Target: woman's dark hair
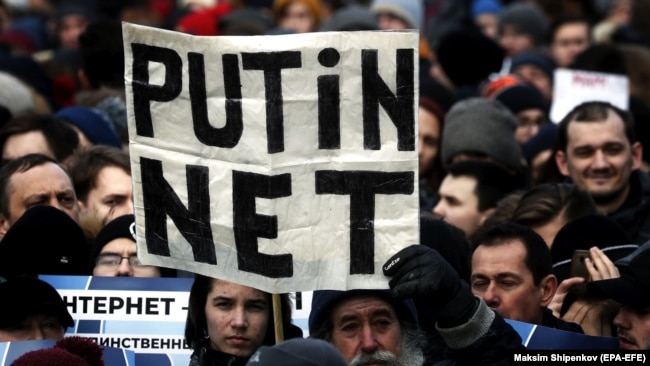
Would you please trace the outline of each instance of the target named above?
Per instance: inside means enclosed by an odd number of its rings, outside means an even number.
[[[190,291],[185,329],[185,339],[189,346],[195,349],[207,336],[207,319],[205,313],[205,305],[209,294],[218,279],[197,274]],[[289,294],[281,294],[282,316],[282,320],[285,338],[289,338],[293,336],[290,330],[296,327],[291,324],[291,300]],[[268,326],[263,345],[275,345],[275,330],[272,309],[269,314]],[[270,306],[272,303],[272,295],[266,292]]]

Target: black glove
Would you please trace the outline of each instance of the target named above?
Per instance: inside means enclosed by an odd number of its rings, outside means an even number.
[[[416,244],[403,249],[388,260],[383,267],[384,275],[392,277],[389,283],[395,297],[400,299],[407,298],[413,298],[426,301],[431,305],[437,317],[439,326],[444,327],[454,327],[465,323],[475,312],[479,303],[478,299],[471,293],[467,284],[460,279],[455,269],[433,249],[423,245]]]

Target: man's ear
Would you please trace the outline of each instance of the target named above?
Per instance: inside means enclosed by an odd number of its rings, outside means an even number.
[[[8,219],[6,219],[4,215],[0,214],[0,241],[5,236],[10,226],[10,224]]]
[[[631,146],[633,161],[633,169],[640,169],[642,165],[643,161],[643,147],[640,142],[636,142]]]
[[[79,213],[85,212],[87,209],[86,205],[80,200],[78,200],[77,203],[79,209]]]
[[[557,290],[558,285],[556,276],[552,274],[549,274],[541,280],[539,286],[539,290],[541,293],[540,307],[546,307],[551,302]]]
[[[570,175],[568,167],[567,157],[565,152],[561,151],[557,151],[554,156],[557,167],[561,174],[565,176],[569,176]]]
[[[480,213],[481,217],[480,215],[479,224],[482,226],[485,220],[494,212],[494,208],[488,208]]]

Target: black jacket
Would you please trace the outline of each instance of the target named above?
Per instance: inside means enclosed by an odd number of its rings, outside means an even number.
[[[622,206],[616,211],[607,216],[620,225],[632,240],[632,242],[641,245],[650,239],[650,174],[637,170],[630,175],[630,191],[626,200]]]
[[[426,365],[433,365],[437,366],[448,365],[468,366],[481,365],[510,365],[512,361],[512,355],[516,352],[526,352],[519,335],[504,319],[493,310],[488,307],[481,298],[480,303],[474,314],[468,322],[458,327],[445,329],[436,326],[434,332],[428,326],[422,329],[430,335],[430,344]]]
[[[203,341],[199,346],[195,348],[191,356],[189,366],[245,366],[249,357],[240,357],[211,349],[207,341]]]
[[[543,313],[542,326],[576,333],[584,334],[584,332],[580,325],[575,323],[565,321],[554,316],[551,310],[547,308],[543,308]]]

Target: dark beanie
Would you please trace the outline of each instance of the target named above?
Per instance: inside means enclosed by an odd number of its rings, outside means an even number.
[[[553,262],[553,272],[560,282],[570,277],[570,270],[573,254],[575,250],[587,250],[595,246],[601,249],[612,262],[624,257],[634,251],[639,245],[633,244],[630,238],[618,224],[607,217],[602,215],[593,214],[577,218],[564,225],[558,232],[553,241],[551,248],[551,255]]]
[[[517,124],[515,116],[500,102],[496,100],[477,97],[463,100],[455,104],[447,114],[445,120],[442,137],[441,154],[443,164],[448,165],[453,157],[460,153],[479,153],[490,157],[513,171],[521,172],[523,168],[521,148],[514,135]]]
[[[77,336],[65,338],[57,341],[54,347],[32,351],[24,354],[14,361],[10,366],[39,366],[43,365],[54,366],[104,366],[105,364],[102,358],[103,353],[103,349],[90,339]]]
[[[511,61],[510,70],[511,74],[519,67],[523,65],[531,65],[535,66],[541,70],[552,82],[554,77],[555,64],[548,56],[537,52],[523,52],[514,56]]]
[[[529,109],[537,109],[547,112],[547,104],[543,96],[539,90],[533,86],[526,84],[517,84],[500,90],[494,97],[502,103],[515,115],[520,112]]]
[[[440,40],[436,50],[437,60],[445,74],[455,86],[474,85],[486,80],[490,74],[497,72],[501,69],[505,55],[504,49],[494,41],[486,36],[478,30],[474,29],[461,29],[446,33]]]
[[[401,321],[405,321],[417,327],[418,322],[417,311],[413,302],[411,299],[399,300],[395,299],[390,290],[380,290],[358,289],[356,290],[341,291],[331,290],[318,290],[313,292],[311,310],[308,321],[310,334],[314,334],[322,328],[330,319],[332,311],[338,304],[345,300],[359,296],[373,296],[378,297],[392,304],[398,317]]]
[[[453,94],[449,89],[433,78],[425,78],[420,81],[420,91],[419,106],[430,112],[437,117],[441,124],[444,122],[444,118],[447,112],[456,101],[456,99]]]
[[[535,157],[544,150],[548,150],[553,148],[555,142],[558,126],[554,123],[547,123],[541,126],[537,134],[530,138],[527,142],[522,145],[523,154],[526,160],[530,165]]]
[[[94,144],[108,145],[118,148],[122,148],[122,144],[110,118],[106,113],[98,109],[80,106],[73,106],[64,108],[58,111],[55,116],[68,122],[76,127]]]
[[[124,238],[132,240],[135,244],[136,240],[135,223],[135,217],[133,214],[123,215],[112,220],[102,228],[95,238],[91,253],[91,269],[94,267],[95,261],[99,255],[103,247],[110,242],[119,238]]]
[[[9,229],[0,243],[0,275],[5,277],[19,275],[47,274],[52,275],[87,275],[88,251],[88,244],[85,236],[80,226],[64,212],[51,206],[40,205],[28,209]]]
[[[503,28],[506,25],[514,26],[517,30],[532,37],[536,45],[543,45],[545,41],[547,32],[549,25],[544,12],[538,6],[528,3],[513,3],[504,8],[499,21],[499,29],[501,33]]]
[[[371,30],[378,30],[379,27],[376,15],[370,11],[367,7],[353,4],[350,4],[335,11],[328,22],[327,22],[321,27],[321,31],[348,31]]]
[[[62,298],[55,288],[45,281],[32,277],[14,277],[0,284],[0,298],[7,301],[0,301],[0,329],[14,328],[20,325],[28,317],[33,315],[42,313],[52,315],[58,319],[61,325],[68,327],[74,326],[74,322]]]
[[[280,343],[273,346],[262,346],[252,355],[246,365],[256,366],[346,366],[347,363],[340,352],[330,343],[323,340],[311,338],[295,338]]]

